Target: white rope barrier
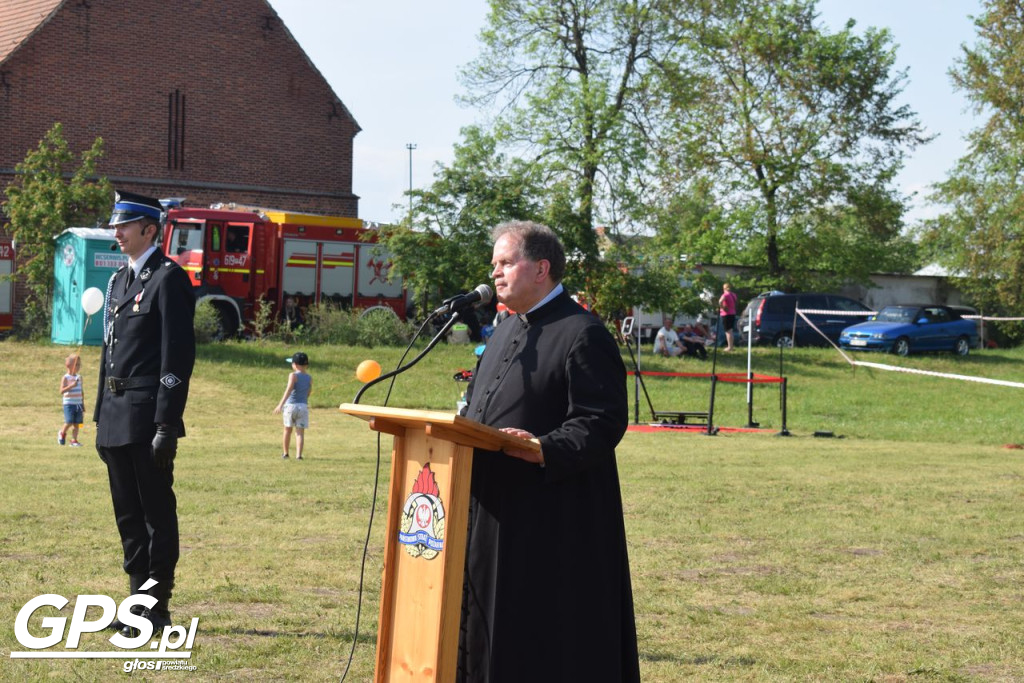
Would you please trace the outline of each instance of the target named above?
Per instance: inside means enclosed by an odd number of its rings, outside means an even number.
[[[962,375],[921,370],[888,365],[863,361],[855,361],[848,359],[853,365],[860,366],[869,367],[881,370],[902,372],[957,380],[1019,388],[1024,388],[1024,383]]]
[[[796,308],[797,313],[804,314],[854,316],[869,316],[876,315],[878,311],[852,311],[836,310],[814,309],[802,309]],[[1007,322],[1012,321],[1024,321],[1024,317],[999,317],[976,315],[960,315],[961,318],[974,320]]]
[[[871,362],[854,360],[850,357],[837,345],[829,339],[804,313],[822,314],[822,311],[796,309],[797,314],[801,316],[809,326],[829,342],[850,365],[855,366],[868,367],[880,370],[898,372],[980,383],[1019,388],[1024,388],[1024,383],[980,377],[930,371]],[[837,311],[824,313],[842,313]]]

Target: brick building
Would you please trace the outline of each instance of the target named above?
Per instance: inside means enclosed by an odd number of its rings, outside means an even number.
[[[76,156],[102,136],[106,154],[97,169],[118,187],[158,197],[185,196],[191,206],[230,202],[357,217],[358,197],[352,193],[353,138],[360,130],[357,122],[265,0],[0,0],[0,191],[14,179],[14,168],[57,121],[62,122],[65,136]],[[0,227],[0,273],[7,235]],[[3,325],[4,293],[0,285],[0,329]]]

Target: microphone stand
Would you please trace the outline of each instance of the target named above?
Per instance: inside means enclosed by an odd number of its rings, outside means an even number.
[[[459,319],[460,311],[455,311],[442,328],[428,344],[418,355],[406,364],[386,373],[363,385],[357,393],[353,401],[354,404],[358,404],[364,392],[369,388],[385,380],[393,377],[407,370],[416,364],[429,353],[446,334]],[[436,315],[436,311],[428,317],[428,321]]]

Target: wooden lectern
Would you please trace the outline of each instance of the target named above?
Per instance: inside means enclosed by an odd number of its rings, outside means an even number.
[[[410,681],[454,682],[458,647],[473,449],[499,450],[507,446],[540,451],[540,443],[512,436],[451,413],[391,408],[357,404],[342,404],[339,411],[369,421],[371,429],[394,436],[376,657],[375,680],[379,682]]]

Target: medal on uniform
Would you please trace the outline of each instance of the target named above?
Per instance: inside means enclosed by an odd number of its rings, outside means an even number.
[[[144,296],[144,289],[138,293],[134,298],[135,303],[133,306],[133,312],[139,312],[140,308],[139,304]]]

